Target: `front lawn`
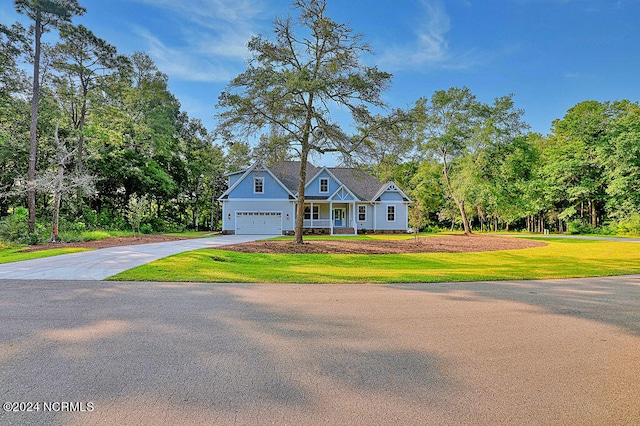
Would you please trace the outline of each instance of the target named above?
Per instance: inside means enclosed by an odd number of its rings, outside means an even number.
[[[547,246],[520,250],[462,253],[379,254],[371,255],[349,254],[338,255],[324,254],[268,254],[242,253],[220,250],[205,249],[175,255],[116,275],[111,280],[134,281],[239,282],[294,283],[372,283],[469,281],[539,279],[617,275],[640,273],[640,244],[618,242],[574,240],[546,240]]]
[[[60,248],[28,252],[21,251],[25,248],[23,247],[5,247],[0,245],[0,264],[47,257],[84,251],[89,250],[84,248]]]

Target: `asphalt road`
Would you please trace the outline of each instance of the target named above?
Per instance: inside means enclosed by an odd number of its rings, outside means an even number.
[[[48,403],[35,412],[0,412],[0,424],[122,425],[203,424],[379,425],[470,424],[608,425],[640,424],[640,276],[543,281],[393,285],[250,285],[0,280],[0,402]],[[7,408],[29,408],[15,404]]]
[[[132,268],[178,253],[204,248],[211,248],[274,237],[266,235],[257,236],[245,235],[226,235],[209,238],[203,238],[108,248],[12,263],[0,264],[0,279],[49,280],[101,280]]]

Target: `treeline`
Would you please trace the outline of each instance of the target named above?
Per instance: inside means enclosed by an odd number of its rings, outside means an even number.
[[[395,138],[405,143],[384,146],[382,139],[370,145],[369,168],[383,180],[393,180],[405,188],[414,200],[413,224],[420,226],[450,226],[464,228],[465,219],[471,228],[479,230],[526,230],[532,232],[550,232],[640,234],[640,105],[626,100],[613,102],[584,101],[569,109],[564,117],[553,122],[550,134],[545,136],[526,131],[527,126],[521,121],[522,112],[514,109],[510,97],[497,98],[493,105],[482,105],[465,87],[436,92],[431,99],[421,99],[410,113],[409,130],[396,127],[386,139]]]
[[[71,25],[72,16],[85,13],[75,0],[44,2],[15,0],[16,9],[33,20],[33,32],[18,24],[0,27],[0,237],[34,243],[57,236],[58,229],[72,231],[101,228],[157,232],[190,229],[217,229],[220,212],[216,198],[227,188],[223,173],[247,166],[256,156],[271,161],[296,158],[295,139],[273,127],[254,148],[236,141],[222,148],[200,121],[190,118],[167,87],[167,78],[144,52],[126,56],[86,27]],[[421,98],[408,110],[394,110],[386,116],[370,116],[367,109],[357,109],[357,134],[349,137],[323,118],[328,111],[311,109],[319,124],[311,133],[320,153],[324,139],[335,138],[345,164],[363,166],[383,181],[396,181],[413,200],[410,221],[415,228],[448,227],[465,230],[526,230],[530,231],[640,233],[640,105],[629,101],[604,102],[586,101],[571,108],[564,117],[553,122],[550,135],[531,134],[511,96],[498,97],[491,103],[479,102],[467,87],[436,91],[430,98]],[[285,74],[276,84],[291,88],[310,76],[306,72]],[[39,42],[45,30],[56,31],[59,40],[54,46]],[[304,90],[317,86],[304,83]],[[356,86],[363,81],[350,79]]]
[[[168,80],[147,54],[139,52],[129,56],[118,54],[116,48],[84,26],[71,26],[71,12],[82,13],[83,9],[47,10],[47,2],[21,2],[26,4],[21,11],[34,20],[34,26],[41,25],[40,34],[49,29],[57,31],[59,41],[54,45],[41,44],[38,62],[33,48],[36,34],[17,23],[9,27],[0,25],[0,218],[15,214],[10,227],[12,235],[21,235],[30,243],[56,236],[57,229],[76,230],[95,228],[125,229],[132,225],[128,218],[140,211],[143,217],[134,219],[143,232],[215,227],[217,212],[216,198],[223,190],[224,154],[200,121],[190,118],[167,86]],[[35,192],[35,229],[27,229],[28,215],[25,209],[30,191]],[[38,100],[35,133],[36,148],[30,152],[30,124],[33,117],[32,100]],[[26,66],[34,68],[34,75],[28,75],[24,70]],[[75,1],[57,2],[62,9]],[[31,160],[36,174],[28,177]]]

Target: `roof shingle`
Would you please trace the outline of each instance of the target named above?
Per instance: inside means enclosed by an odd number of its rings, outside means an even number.
[[[382,188],[383,184],[368,173],[359,169],[334,167],[336,168],[327,168],[335,177],[352,191],[360,200],[367,201],[371,201],[378,191]],[[299,180],[299,173],[300,161],[283,161],[275,164],[269,168],[272,172],[292,193],[296,194]],[[320,171],[320,169],[308,162],[307,167],[306,184]]]

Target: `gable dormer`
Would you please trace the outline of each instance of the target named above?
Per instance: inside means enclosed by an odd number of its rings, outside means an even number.
[[[307,182],[305,189],[305,197],[311,197],[328,198],[343,185],[326,167],[323,167]]]
[[[260,162],[256,162],[238,177],[235,174],[228,176],[235,181],[219,199],[294,199],[295,197],[281,181],[265,166]]]
[[[383,185],[374,198],[374,201],[383,202],[404,202],[411,203],[411,201],[407,195],[393,182],[388,182],[387,184]]]

